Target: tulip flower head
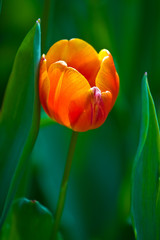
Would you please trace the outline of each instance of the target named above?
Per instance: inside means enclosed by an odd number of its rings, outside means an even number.
[[[41,103],[46,113],[53,119],[59,123],[78,132],[83,132],[88,130],[97,128],[103,124],[106,119],[116,100],[119,90],[119,77],[116,71],[112,57],[109,51],[104,49],[97,53],[93,47],[83,40],[77,39],[68,40],[61,40],[55,43],[49,50],[45,57],[43,53],[40,63],[39,86],[39,94]]]

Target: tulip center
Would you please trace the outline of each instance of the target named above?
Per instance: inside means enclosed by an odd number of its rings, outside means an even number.
[[[101,90],[97,87],[92,87],[90,90],[92,95],[90,96],[92,96],[91,99],[91,124],[93,124],[97,122],[100,116],[103,112],[103,111],[102,107],[103,103],[101,92]]]
[[[93,98],[92,100],[93,104],[97,104],[100,103],[101,99],[101,90],[97,87],[93,87],[90,89],[93,95],[92,94]]]

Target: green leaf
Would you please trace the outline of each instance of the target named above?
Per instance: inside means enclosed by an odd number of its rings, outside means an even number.
[[[38,201],[31,201],[27,199],[24,198],[16,200],[12,206],[9,216],[8,216],[2,229],[1,237],[0,239],[3,240],[50,240],[52,228],[53,228],[53,217],[50,211],[39,203]]]
[[[160,135],[158,122],[155,108],[154,104],[147,80],[147,74],[145,74],[142,81],[142,114],[141,133],[140,138],[139,145],[133,168],[132,185],[132,217],[135,234],[138,240],[149,240],[153,239],[157,240],[160,239],[160,221],[157,219],[160,219],[160,211],[156,211],[159,206],[159,174],[160,152]]]
[[[40,106],[38,94],[38,69],[40,58],[40,25],[39,19],[27,35],[21,45],[16,56],[7,88],[2,106],[0,117],[0,192],[0,212],[2,213],[1,226],[13,199],[18,185],[26,167],[28,158],[31,152],[38,134],[40,117]]]

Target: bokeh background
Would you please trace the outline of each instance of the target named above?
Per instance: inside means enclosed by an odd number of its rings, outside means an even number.
[[[141,80],[144,72],[148,72],[149,85],[154,99],[158,115],[160,120],[160,4],[158,0],[147,1],[142,0],[47,0],[5,0],[2,4],[2,9],[0,17],[0,106],[1,106],[16,52],[23,39],[38,18],[41,18],[42,30],[42,50],[45,54],[53,43],[61,39],[80,38],[90,43],[98,51],[105,47],[112,53],[120,79],[120,93],[115,105],[103,126],[98,129],[79,134],[77,145],[72,167],[65,207],[61,225],[61,230],[65,240],[122,240],[135,239],[130,217],[130,195],[132,166],[139,140],[141,113]],[[57,124],[41,127],[33,152],[28,162],[28,168],[16,196],[25,196],[31,199],[35,199],[46,206],[54,213],[58,196],[63,171],[71,134],[71,130]],[[46,17],[46,11],[49,11],[48,21]]]

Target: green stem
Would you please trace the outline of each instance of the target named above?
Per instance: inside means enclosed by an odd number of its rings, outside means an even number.
[[[67,190],[68,182],[71,166],[74,153],[77,139],[78,133],[73,131],[70,143],[68,154],[64,171],[63,178],[61,183],[61,187],[58,201],[55,215],[55,219],[52,234],[52,240],[56,240],[57,233],[59,228],[61,217],[63,212],[66,195]]]

